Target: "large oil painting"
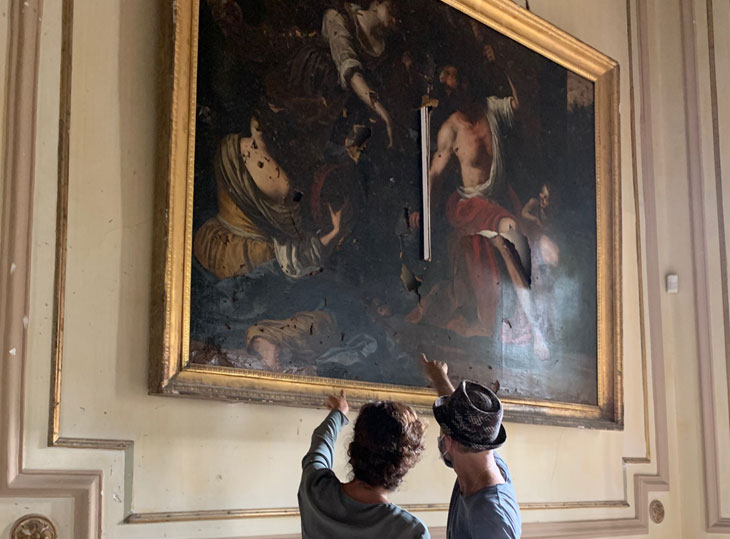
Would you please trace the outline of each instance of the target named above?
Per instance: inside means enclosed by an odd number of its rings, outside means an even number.
[[[306,396],[342,384],[365,399],[396,395],[419,404],[430,399],[418,355],[447,362],[454,379],[476,379],[493,386],[519,417],[538,407],[543,419],[558,409],[571,420],[589,419],[615,425],[621,422],[617,399],[620,329],[600,327],[619,321],[618,265],[610,260],[618,251],[615,96],[616,65],[593,50],[590,69],[578,60],[545,53],[500,24],[500,12],[523,19],[525,34],[539,32],[542,21],[506,0],[458,5],[435,0],[364,0],[359,3],[330,0],[192,0],[188,3],[189,60],[181,72],[179,52],[175,52],[172,138],[188,139],[183,158],[168,164],[167,210],[174,204],[175,185],[185,186],[184,226],[165,235],[168,265],[174,249],[183,293],[165,276],[169,304],[182,313],[175,324],[168,315],[164,330],[177,332],[176,346],[166,348],[168,377],[153,377],[153,392],[188,371],[200,375],[195,383],[179,381],[176,392],[307,404]],[[173,124],[181,101],[189,105],[183,130]],[[562,35],[578,54],[586,46]]]

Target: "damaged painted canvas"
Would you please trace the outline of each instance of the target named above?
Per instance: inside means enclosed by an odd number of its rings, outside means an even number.
[[[418,360],[420,354],[447,362],[454,379],[475,379],[498,388],[513,418],[616,428],[622,424],[620,400],[620,219],[618,165],[618,65],[509,1],[368,0],[358,3],[324,0],[189,0],[178,3],[166,29],[169,71],[162,87],[167,99],[160,197],[166,219],[160,223],[159,281],[166,292],[156,307],[151,378],[152,392],[314,405],[331,387],[347,386],[356,401],[388,397],[426,406],[432,396]]]

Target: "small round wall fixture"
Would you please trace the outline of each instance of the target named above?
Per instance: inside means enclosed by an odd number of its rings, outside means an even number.
[[[57,539],[58,535],[55,527],[51,521],[45,516],[34,514],[29,514],[18,519],[12,529],[10,536],[11,539]]]
[[[661,501],[654,499],[650,504],[649,510],[650,516],[653,522],[658,524],[664,520],[665,514],[665,510],[663,505]]]

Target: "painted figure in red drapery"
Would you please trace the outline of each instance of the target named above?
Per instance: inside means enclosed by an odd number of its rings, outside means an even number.
[[[446,215],[455,232],[450,248],[452,267],[452,281],[437,284],[407,318],[412,322],[424,322],[446,328],[466,337],[495,335],[497,309],[500,304],[502,279],[499,260],[503,263],[516,294],[518,306],[506,332],[502,329],[502,339],[517,343],[531,337],[535,355],[543,360],[549,356],[547,345],[534,316],[534,310],[529,291],[529,248],[515,216],[494,200],[498,197],[507,194],[509,189],[505,175],[503,137],[505,130],[512,127],[515,113],[519,108],[516,90],[508,78],[513,95],[505,98],[490,97],[484,102],[475,101],[461,83],[457,69],[451,65],[441,69],[440,81],[459,95],[460,104],[439,129],[437,139],[437,149],[429,172],[430,188],[434,200],[444,171],[451,160],[456,158],[459,164],[461,184],[449,198],[446,207]]]

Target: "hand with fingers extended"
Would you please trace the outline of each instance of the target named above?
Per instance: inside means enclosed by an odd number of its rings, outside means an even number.
[[[421,354],[420,358],[426,375],[440,396],[441,395],[448,395],[454,392],[454,388],[448,377],[448,365],[444,362],[428,359],[425,354]]]
[[[329,213],[332,225],[332,229],[326,234],[320,237],[321,243],[326,247],[332,245],[336,245],[337,241],[341,235],[342,231],[342,216],[347,204],[346,202],[340,209],[335,211],[332,206],[328,204]]]
[[[349,405],[346,399],[344,390],[340,390],[339,395],[331,395],[326,399],[325,404],[326,407],[331,410],[339,410],[342,414],[346,415],[349,411]]]

